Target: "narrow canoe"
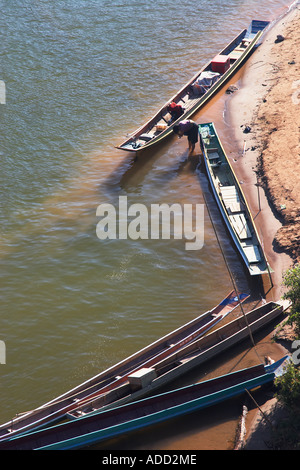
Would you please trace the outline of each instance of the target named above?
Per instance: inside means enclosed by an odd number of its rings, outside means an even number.
[[[180,349],[191,342],[207,333],[237,307],[249,297],[247,294],[237,294],[232,290],[216,307],[177,329],[126,359],[113,366],[44,405],[24,414],[17,416],[10,421],[0,426],[0,441],[10,436],[39,427],[44,426],[61,419],[68,412],[100,396],[102,406],[124,397],[129,401],[135,398],[134,392],[127,387],[128,376],[144,368],[149,368]]]
[[[284,373],[284,364],[288,359],[287,355],[271,365],[265,365],[261,364],[234,372],[209,380],[158,395],[108,410],[87,415],[81,418],[49,428],[14,438],[7,442],[0,443],[0,449],[21,450],[65,450],[85,447],[126,433],[142,429],[149,426],[208,407],[244,393],[265,384],[273,381],[275,377]]]
[[[200,371],[200,366],[209,360],[216,357],[232,347],[247,339],[278,318],[286,307],[282,301],[266,303],[237,318],[208,334],[196,340],[174,353],[158,362],[150,368],[146,369],[142,369],[138,372],[145,372],[149,377],[149,382],[137,381],[135,376],[128,375],[128,381],[120,387],[119,394],[119,398],[108,404],[106,402],[106,396],[101,396],[83,404],[68,413],[68,417],[79,417],[104,408],[108,409],[123,404],[128,403],[132,398],[136,400],[151,394],[155,391],[196,368]],[[121,396],[121,389],[123,396]]]
[[[251,275],[261,275],[270,272],[270,268],[260,241],[255,224],[253,219],[244,194],[218,136],[217,132],[213,123],[199,124],[200,142],[203,153],[205,165],[214,196],[225,223],[236,246],[248,270]]]
[[[156,144],[160,143],[171,134],[174,126],[181,120],[190,118],[213,97],[234,74],[241,65],[246,60],[256,47],[263,33],[269,24],[269,22],[257,20],[253,20],[249,28],[241,31],[215,58],[210,61],[190,79],[188,83],[182,88],[166,103],[162,107],[153,117],[134,132],[122,143],[116,147],[122,150],[137,153]],[[182,106],[184,110],[183,114],[175,121],[170,124],[170,115],[168,111],[168,106],[174,102]]]

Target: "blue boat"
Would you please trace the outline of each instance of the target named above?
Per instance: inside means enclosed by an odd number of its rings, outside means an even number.
[[[151,426],[219,403],[271,382],[278,376],[284,373],[284,366],[290,356],[286,356],[270,365],[261,364],[224,375],[219,377],[148,398],[105,411],[92,413],[80,418],[76,418],[72,421],[16,437],[0,443],[0,450],[68,450],[86,447],[123,434]]]
[[[105,403],[106,395],[104,394],[80,404],[66,415],[70,418],[83,416],[92,412],[110,408],[122,405],[131,401],[136,401],[155,392],[161,388],[195,368],[199,371],[208,360],[222,353],[228,349],[249,337],[249,330],[254,334],[282,314],[285,307],[284,302],[268,302],[240,316],[209,333],[191,342],[184,345],[183,347],[162,359],[150,368],[141,368],[128,377],[128,382],[115,390],[114,393],[118,394],[118,398],[109,404]],[[123,392],[127,389],[127,395]]]
[[[211,187],[218,206],[228,230],[250,274],[255,275],[269,274],[271,270],[262,247],[257,230],[245,197],[223,147],[221,143],[214,124],[210,123],[199,124],[200,143],[203,153],[206,170]]]
[[[215,307],[197,317],[125,359],[63,394],[35,409],[17,416],[0,426],[0,441],[18,434],[26,432],[61,420],[69,412],[79,407],[97,401],[98,408],[103,408],[116,401],[130,402],[140,398],[149,392],[149,386],[152,390],[162,384],[160,380],[152,381],[157,376],[154,370],[156,364],[177,353],[186,346],[206,334],[236,308],[250,296],[246,294],[237,293],[233,290]],[[142,371],[151,369],[148,375],[139,379],[144,381],[143,387],[137,390],[128,383],[129,377]],[[168,382],[168,377],[163,377],[163,385]],[[180,375],[181,371],[177,369],[177,374]]]

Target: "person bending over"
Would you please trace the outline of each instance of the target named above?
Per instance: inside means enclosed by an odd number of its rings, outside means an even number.
[[[195,144],[197,143],[198,139],[198,126],[194,121],[190,120],[183,120],[179,122],[179,124],[174,126],[173,129],[174,133],[178,135],[180,139],[183,135],[187,136],[188,140],[189,148],[189,154],[190,156],[193,152],[195,148]]]

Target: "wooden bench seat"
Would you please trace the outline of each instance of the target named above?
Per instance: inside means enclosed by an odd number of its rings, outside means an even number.
[[[243,240],[250,238],[251,238],[252,235],[249,227],[244,213],[236,213],[238,214],[229,215],[229,220],[230,218],[231,223],[240,239]]]
[[[244,251],[248,260],[250,264],[259,262],[261,259],[261,257],[258,246],[254,245],[250,245],[252,246],[248,246],[244,247]]]
[[[232,60],[236,60],[240,58],[243,52],[241,51],[236,50],[232,51],[229,55],[230,59]]]
[[[220,189],[222,198],[224,202],[226,208],[229,214],[232,214],[237,213],[243,211],[243,206],[240,200],[238,192],[235,186],[221,186]]]

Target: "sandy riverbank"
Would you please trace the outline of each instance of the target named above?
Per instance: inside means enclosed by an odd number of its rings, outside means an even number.
[[[300,259],[300,148],[299,144],[300,118],[299,108],[300,104],[300,7],[299,2],[267,32],[261,45],[249,60],[244,71],[239,90],[233,94],[228,105],[229,120],[234,132],[234,138],[239,149],[237,160],[237,174],[243,180],[244,190],[246,194],[269,261],[274,271],[272,275],[274,286],[271,295],[275,301],[282,293],[282,276],[285,270]],[[246,449],[266,449],[267,427],[263,425],[260,411],[247,418],[246,427],[248,431]],[[274,400],[269,400],[264,404],[263,411],[270,414],[274,407]],[[277,41],[279,34],[285,39],[281,43]],[[264,191],[256,187],[257,181]],[[250,132],[244,132],[247,126]]]
[[[299,55],[300,43],[300,5],[298,4],[283,18],[276,23],[265,36],[261,45],[248,62],[242,80],[242,87],[233,97],[230,103],[230,119],[233,124],[237,141],[242,153],[245,144],[245,151],[242,164],[247,170],[255,168],[261,184],[265,190],[272,209],[281,226],[277,229],[274,235],[273,248],[277,251],[283,251],[287,253],[296,261],[300,261],[300,147],[299,142],[300,120],[300,59]],[[279,34],[285,38],[282,42],[275,42]],[[249,133],[244,132],[246,125],[251,129]]]

